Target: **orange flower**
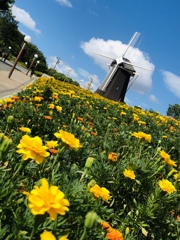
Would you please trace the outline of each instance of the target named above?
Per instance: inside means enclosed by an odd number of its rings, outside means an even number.
[[[3,105],[4,109],[7,108],[7,103]]]
[[[88,123],[93,129],[94,125],[92,122],[88,122]]]
[[[170,131],[173,131],[174,129],[174,127],[172,126],[170,126]]]
[[[122,233],[117,230],[113,229],[112,228],[109,232],[109,233],[106,234],[106,236],[108,239],[109,240],[124,240]]]
[[[176,218],[179,223],[180,221],[180,217],[179,214]]]
[[[79,117],[77,117],[77,120],[83,122],[85,120],[83,118]]]
[[[50,120],[52,120],[52,117],[50,116],[45,116],[45,119]]]
[[[12,96],[11,98],[15,100],[19,99],[19,97],[17,96]]]
[[[108,154],[108,160],[110,160],[114,162],[116,162],[118,158],[118,154],[113,152],[112,152]]]
[[[109,240],[124,240],[123,235],[121,232],[111,227],[109,223],[105,222],[100,222],[101,226],[105,229],[106,229],[108,233],[107,232],[106,236],[108,239]]]
[[[48,150],[50,151],[50,152],[55,155],[58,153],[58,150],[52,148]]]
[[[105,222],[100,222],[101,226],[105,229],[107,229],[112,228],[109,223]]]
[[[91,135],[96,136],[98,134],[95,132],[91,132]]]

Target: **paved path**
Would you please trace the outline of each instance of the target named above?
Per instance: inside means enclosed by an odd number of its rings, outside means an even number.
[[[26,75],[27,71],[28,70],[24,68],[17,65],[13,72],[10,78],[8,78],[9,73],[13,65],[13,63],[7,60],[4,64],[4,62],[0,60],[0,99],[11,96],[18,93],[20,91],[22,86],[25,86],[33,82],[37,78],[34,74],[32,78],[29,78],[31,77]],[[29,74],[30,76],[30,73]]]

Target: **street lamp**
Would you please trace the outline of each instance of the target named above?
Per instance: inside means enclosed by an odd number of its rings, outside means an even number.
[[[24,37],[24,42],[21,49],[20,50],[18,56],[17,56],[13,66],[12,67],[8,76],[8,78],[10,78],[17,64],[19,58],[26,44],[27,43],[31,42],[31,37],[27,35]]]
[[[36,63],[35,67],[38,67],[36,66],[40,63],[39,59]]]
[[[36,58],[38,58],[38,56],[39,55],[35,54],[29,68],[26,74],[27,76]]]

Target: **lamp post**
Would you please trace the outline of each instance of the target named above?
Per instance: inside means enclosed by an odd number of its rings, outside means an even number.
[[[38,56],[39,55],[35,54],[29,68],[26,74],[27,76],[36,58],[38,58]]]
[[[60,63],[60,58],[57,57],[57,60],[53,69],[55,69],[57,64]]]
[[[38,67],[36,66],[40,63],[39,59],[36,63],[35,67]]]
[[[19,58],[27,42],[28,44],[31,40],[31,37],[27,35],[27,36],[24,37],[24,42],[21,49],[20,50],[18,56],[17,56],[13,66],[12,67],[9,73],[8,78],[10,78],[17,64]]]

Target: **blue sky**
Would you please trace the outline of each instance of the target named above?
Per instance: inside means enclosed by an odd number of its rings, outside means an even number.
[[[19,22],[19,30],[23,33],[31,36],[32,41],[45,56],[49,67],[54,67],[58,56],[61,62],[56,66],[56,70],[66,75],[79,82],[82,87],[86,88],[91,78],[93,78],[92,91],[96,90],[105,77],[108,71],[108,64],[112,61],[94,54],[95,51],[105,54],[114,58],[120,57],[125,50],[130,39],[135,32],[140,32],[141,34],[135,46],[129,49],[127,56],[132,62],[146,68],[150,69],[150,71],[135,68],[139,76],[129,89],[126,95],[125,102],[131,106],[139,106],[143,109],[152,109],[165,115],[168,108],[169,104],[180,104],[180,16],[180,0],[175,0],[171,1],[157,0],[146,1],[142,0],[45,0],[16,0],[12,8],[13,14]]]

